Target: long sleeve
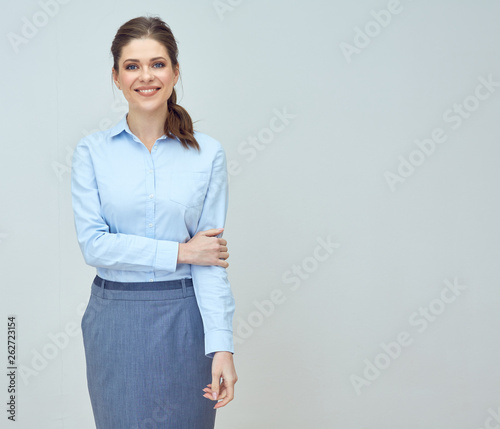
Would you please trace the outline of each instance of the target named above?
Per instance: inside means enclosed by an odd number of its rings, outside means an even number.
[[[225,268],[220,266],[212,265],[208,266],[192,265],[191,272],[197,300],[204,324],[205,340],[205,356],[212,358],[215,351],[229,351],[234,354],[232,323],[235,306],[235,302]],[[213,162],[210,180],[202,211],[197,227],[196,232],[214,228],[224,227],[228,208],[228,186],[226,156],[223,148],[220,144]]]
[[[168,272],[176,272],[179,242],[166,240],[159,240],[137,235],[118,233],[110,233],[110,229],[102,216],[100,196],[90,150],[84,138],[78,144],[73,154],[71,182],[73,212],[75,225],[78,241],[86,263],[92,266],[120,270],[137,271],[160,270]]]

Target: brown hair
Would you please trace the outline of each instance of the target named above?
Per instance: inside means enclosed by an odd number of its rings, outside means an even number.
[[[147,38],[153,39],[165,46],[173,68],[178,65],[178,49],[176,41],[170,27],[162,20],[158,17],[148,17],[142,16],[130,20],[125,23],[118,29],[111,46],[111,53],[113,56],[113,67],[117,74],[119,70],[119,60],[121,56],[123,47],[134,39]],[[200,147],[194,136],[193,122],[189,114],[184,108],[177,104],[177,96],[174,87],[172,93],[168,101],[167,106],[168,112],[164,128],[164,132],[166,136],[173,138],[177,137],[185,148],[194,147],[199,151]]]

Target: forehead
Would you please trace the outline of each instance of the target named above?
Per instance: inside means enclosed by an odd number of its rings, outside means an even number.
[[[152,58],[162,56],[169,60],[168,53],[164,45],[155,40],[148,38],[141,39],[134,39],[122,48],[121,59],[122,63],[128,59],[134,59],[145,62],[149,61]]]

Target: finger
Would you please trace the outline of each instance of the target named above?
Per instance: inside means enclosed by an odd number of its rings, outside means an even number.
[[[214,400],[212,395],[212,391],[210,387],[206,387],[202,389],[204,393],[203,394],[202,396],[213,401]],[[210,384],[206,386],[211,386],[211,384]]]
[[[227,390],[223,380],[223,382],[220,385],[218,397],[217,399],[219,400],[224,399],[227,395]]]
[[[227,396],[227,390],[223,389],[220,390],[222,391],[220,391],[217,399],[220,400],[222,400],[226,398]]]
[[[214,406],[214,408],[219,408],[223,407],[232,400],[233,400],[234,396],[234,383],[230,383],[232,384],[228,384],[226,389],[227,393],[225,397]]]
[[[227,397],[222,400],[218,401],[214,406],[213,408],[216,409],[223,407],[229,403],[232,399],[232,398]]]
[[[219,391],[218,398],[216,399],[223,399],[227,394],[227,389],[222,385]],[[205,389],[202,389],[205,393],[210,395],[211,398],[212,396],[212,390],[208,388],[203,388]]]
[[[223,268],[227,268],[229,265],[230,264],[226,261],[222,259],[218,259],[218,261],[212,265],[217,265],[223,267]]]
[[[218,399],[219,389],[219,381],[221,376],[220,372],[213,372],[212,374],[212,378],[211,391],[213,400],[217,400]]]
[[[202,231],[203,234],[201,235],[211,236],[215,236],[223,232],[224,228],[216,228],[212,229],[211,229],[204,231]]]

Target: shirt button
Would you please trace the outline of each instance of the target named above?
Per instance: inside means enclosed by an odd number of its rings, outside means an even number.
[[[153,282],[153,279],[149,279],[149,282]]]
[[[150,224],[148,225],[150,228],[154,226],[153,225],[152,223],[148,223]]]
[[[154,197],[154,194],[150,194],[149,197],[151,199],[155,198]]]
[[[150,168],[149,173],[152,173],[153,171],[153,169],[151,169]]]

